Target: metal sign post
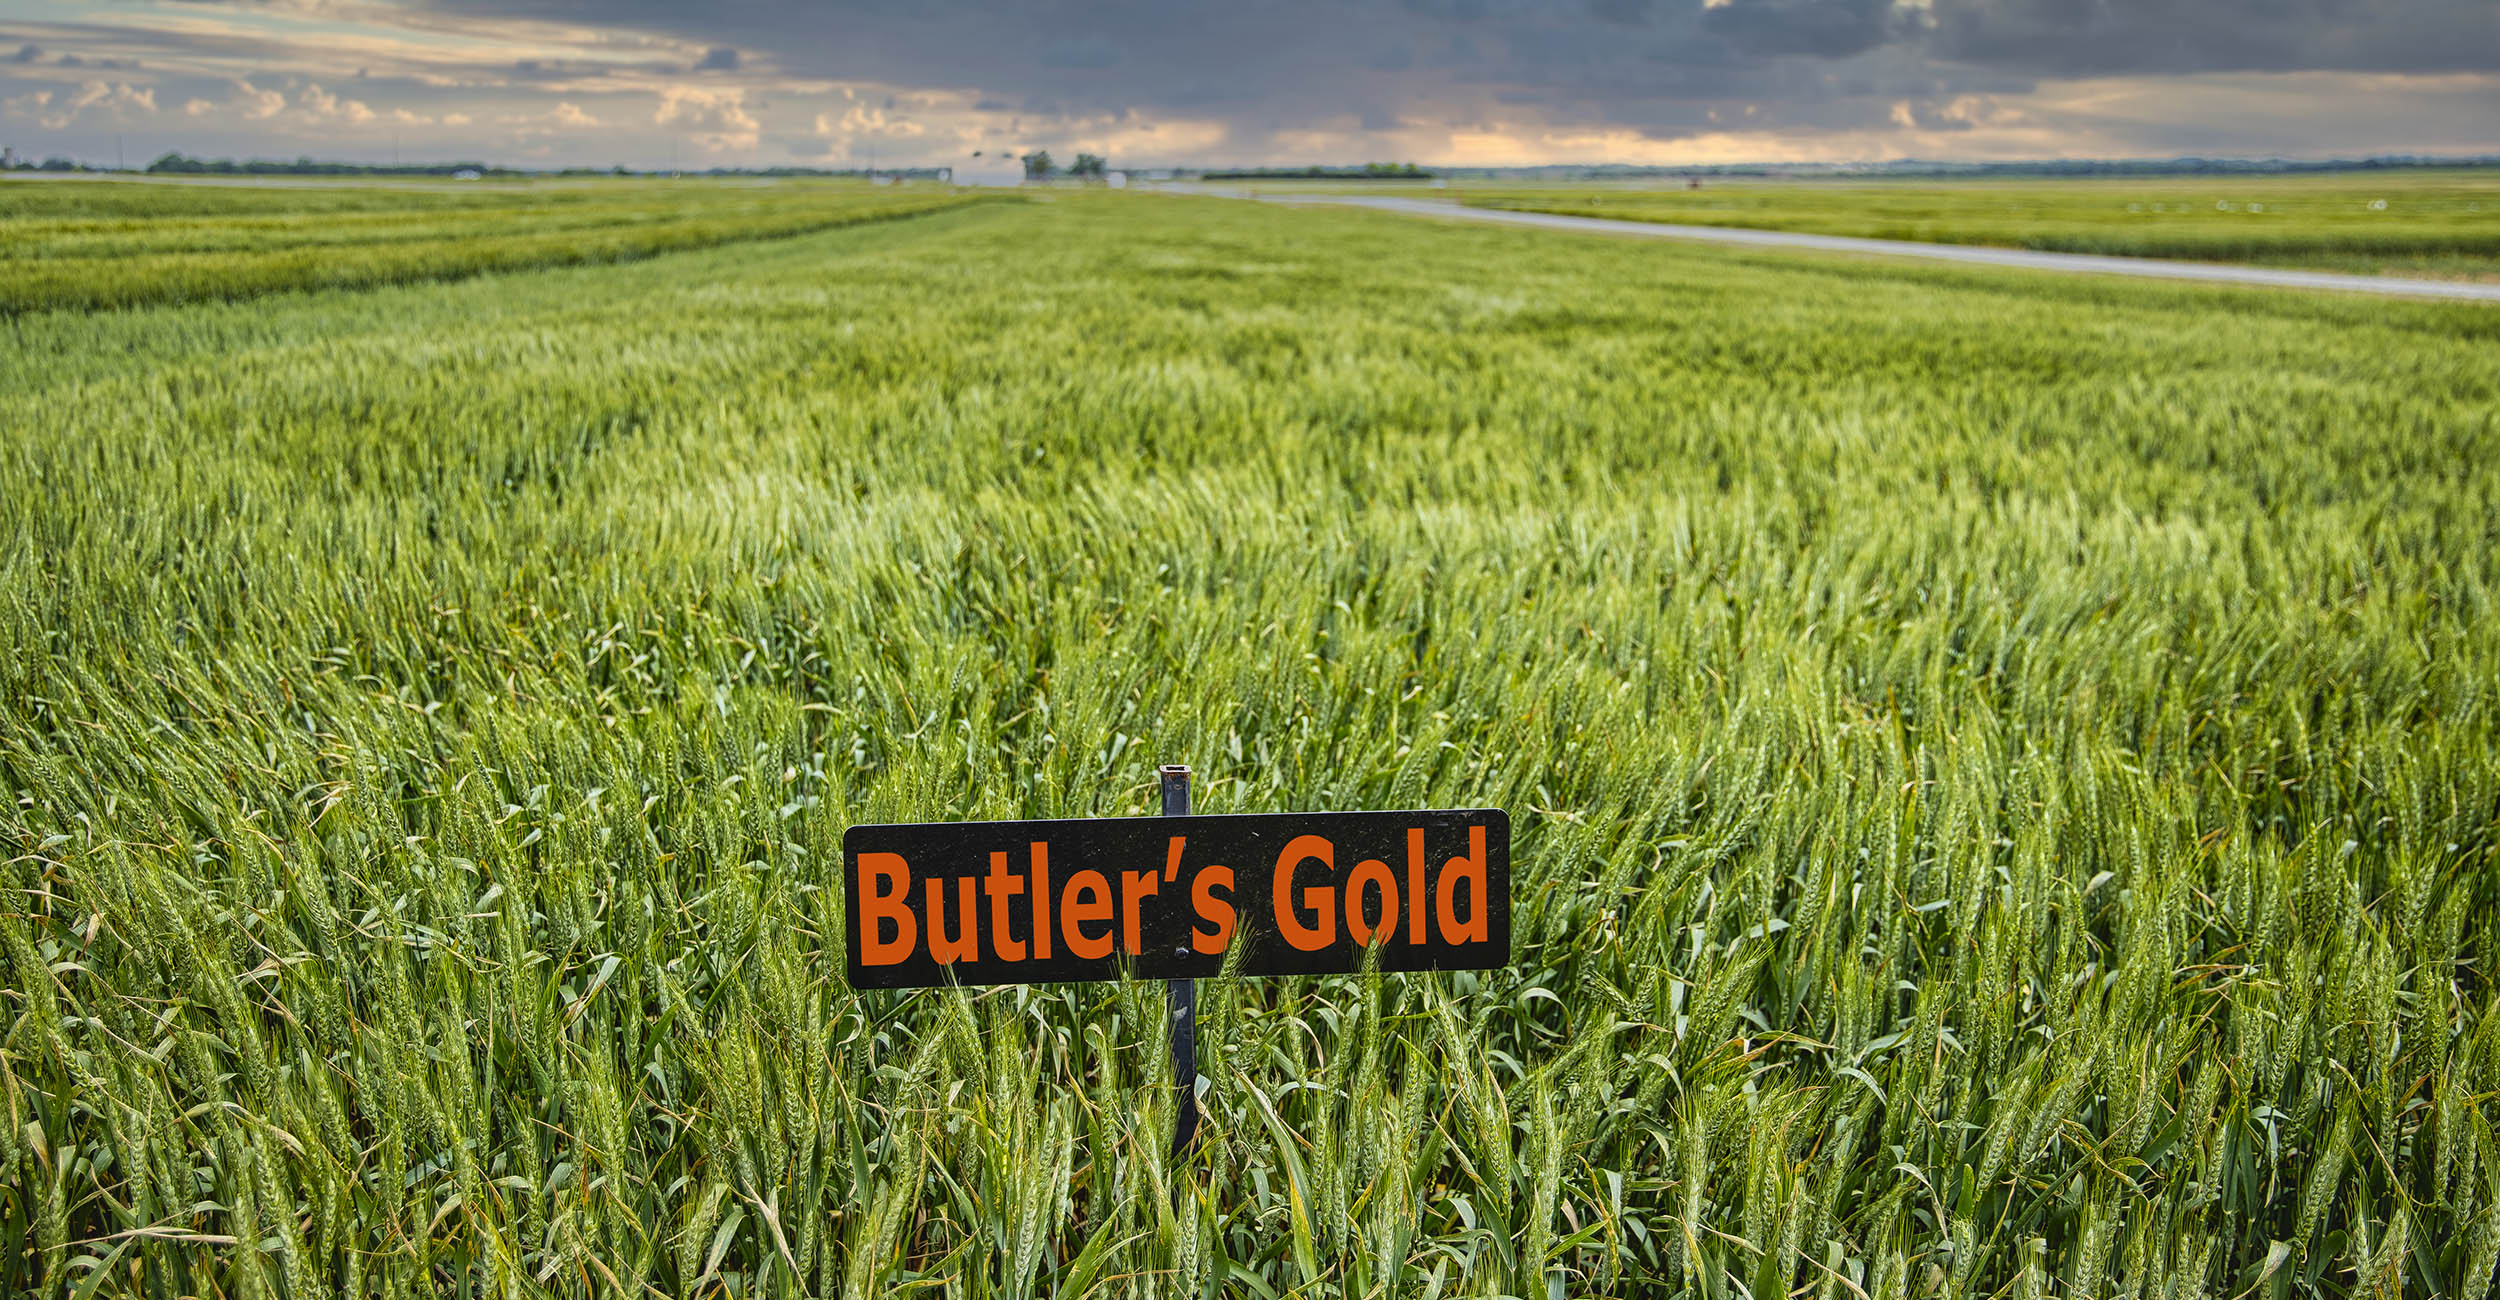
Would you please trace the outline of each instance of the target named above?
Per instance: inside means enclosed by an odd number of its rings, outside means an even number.
[[[1195,978],[1183,977],[1166,980],[1170,1038],[1170,1052],[1176,1107],[1171,1155],[1176,1162],[1187,1158],[1193,1148],[1199,1119],[1196,1091],[1197,1074],[1195,1048]],[[1163,765],[1158,770],[1161,789],[1162,816],[1185,816],[1191,815],[1190,769],[1185,765]],[[1174,949],[1175,958],[1185,959],[1191,954],[1185,945]]]

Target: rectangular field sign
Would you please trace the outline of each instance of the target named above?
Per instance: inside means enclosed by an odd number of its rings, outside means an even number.
[[[1213,976],[1233,944],[1244,945],[1241,974],[1282,975],[1357,971],[1369,946],[1379,946],[1382,970],[1477,969],[1501,966],[1509,956],[1509,822],[1504,811],[1480,810],[1229,815],[853,826],[844,836],[849,980],[861,989]]]

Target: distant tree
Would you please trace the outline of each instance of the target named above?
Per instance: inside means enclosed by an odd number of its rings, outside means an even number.
[[[1079,153],[1069,170],[1071,175],[1081,180],[1099,181],[1105,178],[1108,163],[1104,157],[1098,155]]]
[[[1055,164],[1048,151],[1034,151],[1020,156],[1027,180],[1046,180],[1055,172]]]

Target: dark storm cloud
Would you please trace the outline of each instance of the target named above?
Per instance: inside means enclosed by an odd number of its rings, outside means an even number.
[[[2028,85],[2038,77],[2290,70],[2429,72],[2500,67],[2500,4],[2481,0],[1933,0],[1932,7],[1875,0],[1289,0],[1283,3],[1013,3],[1008,0],[927,0],[924,4],[758,0],[690,7],[671,0],[432,0],[438,13],[527,17],[652,32],[711,48],[699,68],[736,67],[736,50],[763,51],[782,74],[974,90],[988,103],[1048,104],[1064,114],[1171,113],[1219,116],[1238,136],[1391,118],[1396,106],[1429,104],[1453,95],[1666,134],[1705,129],[1707,101],[1744,102],[1757,126],[1807,122],[1880,123],[1893,115],[1887,96],[1915,83],[1930,97]]]
[[[2169,89],[2189,78],[2277,73],[2470,73],[2473,84],[2500,84],[2500,0],[714,0],[413,0],[321,11],[368,15],[373,39],[344,64],[331,19],[278,22],[255,0],[199,0],[185,22],[62,21],[38,0],[0,0],[0,90],[67,84],[63,51],[185,69],[184,121],[277,121],[262,101],[272,85],[337,81],[365,63],[399,89],[370,91],[377,115],[406,107],[449,124],[595,124],[624,146],[643,147],[635,128],[717,121],[713,136],[810,156],[837,156],[863,138],[938,161],[1007,142],[1069,149],[1117,130],[1142,162],[1359,160],[1367,149],[1440,149],[1474,133],[1473,155],[1559,159],[1598,141],[1628,157],[1649,143],[1735,133],[1811,148],[1815,135],[1847,140],[1832,148],[1881,152],[1880,136],[1906,129],[1963,132],[1976,124],[2026,132],[2013,147],[2063,149],[2064,130],[2092,131],[2095,150],[2170,143],[2196,123],[2058,85],[2063,79],[2106,76]],[[2311,104],[2302,120],[2262,125],[2293,100],[2256,96],[2204,116],[2273,151],[2316,151],[2315,132],[2369,106]],[[2446,138],[2485,140],[2486,92],[2419,90],[2444,105]],[[873,86],[907,92],[881,119],[850,91]],[[2052,115],[2028,119],[1984,101],[2029,98]],[[249,24],[214,17],[250,8]]]
[[[524,59],[513,62],[504,70],[513,80],[526,82],[537,81],[569,81],[606,75],[613,70],[608,65],[582,60],[554,59]]]
[[[1611,23],[1628,26],[1646,23],[1651,16],[1652,0],[1589,0],[1588,9],[1593,16]]]
[[[1121,60],[1120,46],[1098,35],[1053,42],[1042,52],[1040,61],[1044,66],[1054,68],[1092,70],[1110,67]]]
[[[1733,0],[1729,4],[1704,12],[1704,30],[1727,38],[1739,51],[1758,56],[1798,54],[1830,58],[1847,57],[1914,34],[1917,24],[1888,0]]]
[[[2486,0],[2094,0],[1936,0],[1931,49],[1940,57],[1970,64],[2057,76],[2325,70],[2398,73],[2489,72],[2500,66],[2500,5]]]

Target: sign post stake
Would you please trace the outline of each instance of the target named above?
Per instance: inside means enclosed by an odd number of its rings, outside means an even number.
[[[1176,1109],[1172,1156],[1175,1161],[1186,1159],[1193,1147],[1199,1119],[1196,1097],[1195,1008],[1195,980],[1186,978],[1166,980],[1170,1030],[1170,1050]],[[1186,765],[1168,764],[1158,768],[1163,816],[1187,816],[1191,813],[1190,770]],[[1185,960],[1190,954],[1186,945],[1175,952]]]

